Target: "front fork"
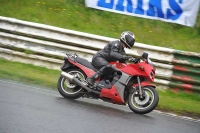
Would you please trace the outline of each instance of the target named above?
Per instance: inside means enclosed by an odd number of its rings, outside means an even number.
[[[143,91],[141,85],[140,79],[138,75],[137,78],[137,79],[139,91],[139,96],[141,100],[144,96]]]

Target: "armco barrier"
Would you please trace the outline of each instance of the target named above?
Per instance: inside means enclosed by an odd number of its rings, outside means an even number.
[[[74,31],[51,26],[36,23],[28,22],[12,18],[0,17],[0,57],[12,60],[48,67],[49,68],[58,69],[63,61],[59,59],[54,59],[54,57],[59,56],[63,56],[67,52],[75,52],[79,55],[89,60],[91,60],[93,54],[95,54],[97,50],[102,49],[109,41],[116,40],[115,38],[110,38],[91,34]],[[136,43],[133,49],[129,50],[130,49],[126,50],[127,54],[138,57],[137,50],[142,50],[149,53],[150,57],[153,61],[157,69],[156,73],[157,75],[155,81],[158,85],[164,86],[171,89],[200,92],[200,82],[199,78],[200,68],[200,54],[192,52],[179,51],[168,48],[146,45],[147,44]],[[33,54],[24,54],[28,52]]]

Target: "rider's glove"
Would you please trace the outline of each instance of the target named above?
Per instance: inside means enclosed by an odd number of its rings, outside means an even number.
[[[140,61],[140,59],[138,58],[129,58],[131,59],[127,59],[131,62],[135,62],[136,63]]]
[[[122,58],[123,60],[127,60],[131,58],[132,58],[134,57],[130,56],[123,55]]]
[[[128,61],[133,62],[135,62],[135,58],[129,58]]]
[[[140,62],[140,58],[135,58],[134,61],[136,63]]]

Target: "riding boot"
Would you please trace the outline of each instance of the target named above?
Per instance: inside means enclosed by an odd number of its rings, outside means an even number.
[[[93,86],[96,80],[97,79],[103,75],[103,69],[106,67],[103,67],[93,75],[92,76],[87,78],[87,81],[90,86]]]

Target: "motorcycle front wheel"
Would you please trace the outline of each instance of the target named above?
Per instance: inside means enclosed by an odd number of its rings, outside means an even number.
[[[84,89],[77,85],[73,83],[72,83],[67,79],[61,76],[60,77],[58,80],[58,83],[57,84],[58,90],[61,95],[66,98],[75,99],[82,97],[84,93],[83,94]],[[77,77],[84,80],[86,79],[86,76],[84,72],[77,68],[69,68],[71,69],[67,69],[65,72],[69,73],[69,74]]]
[[[141,98],[139,96],[138,90],[136,90],[132,91],[129,95],[128,102],[129,108],[134,112],[140,114],[145,114],[150,112],[154,109],[155,109],[157,105],[159,100],[159,96],[158,93],[155,88],[154,88],[150,86],[146,86],[142,88],[144,92],[144,96],[145,97]]]

